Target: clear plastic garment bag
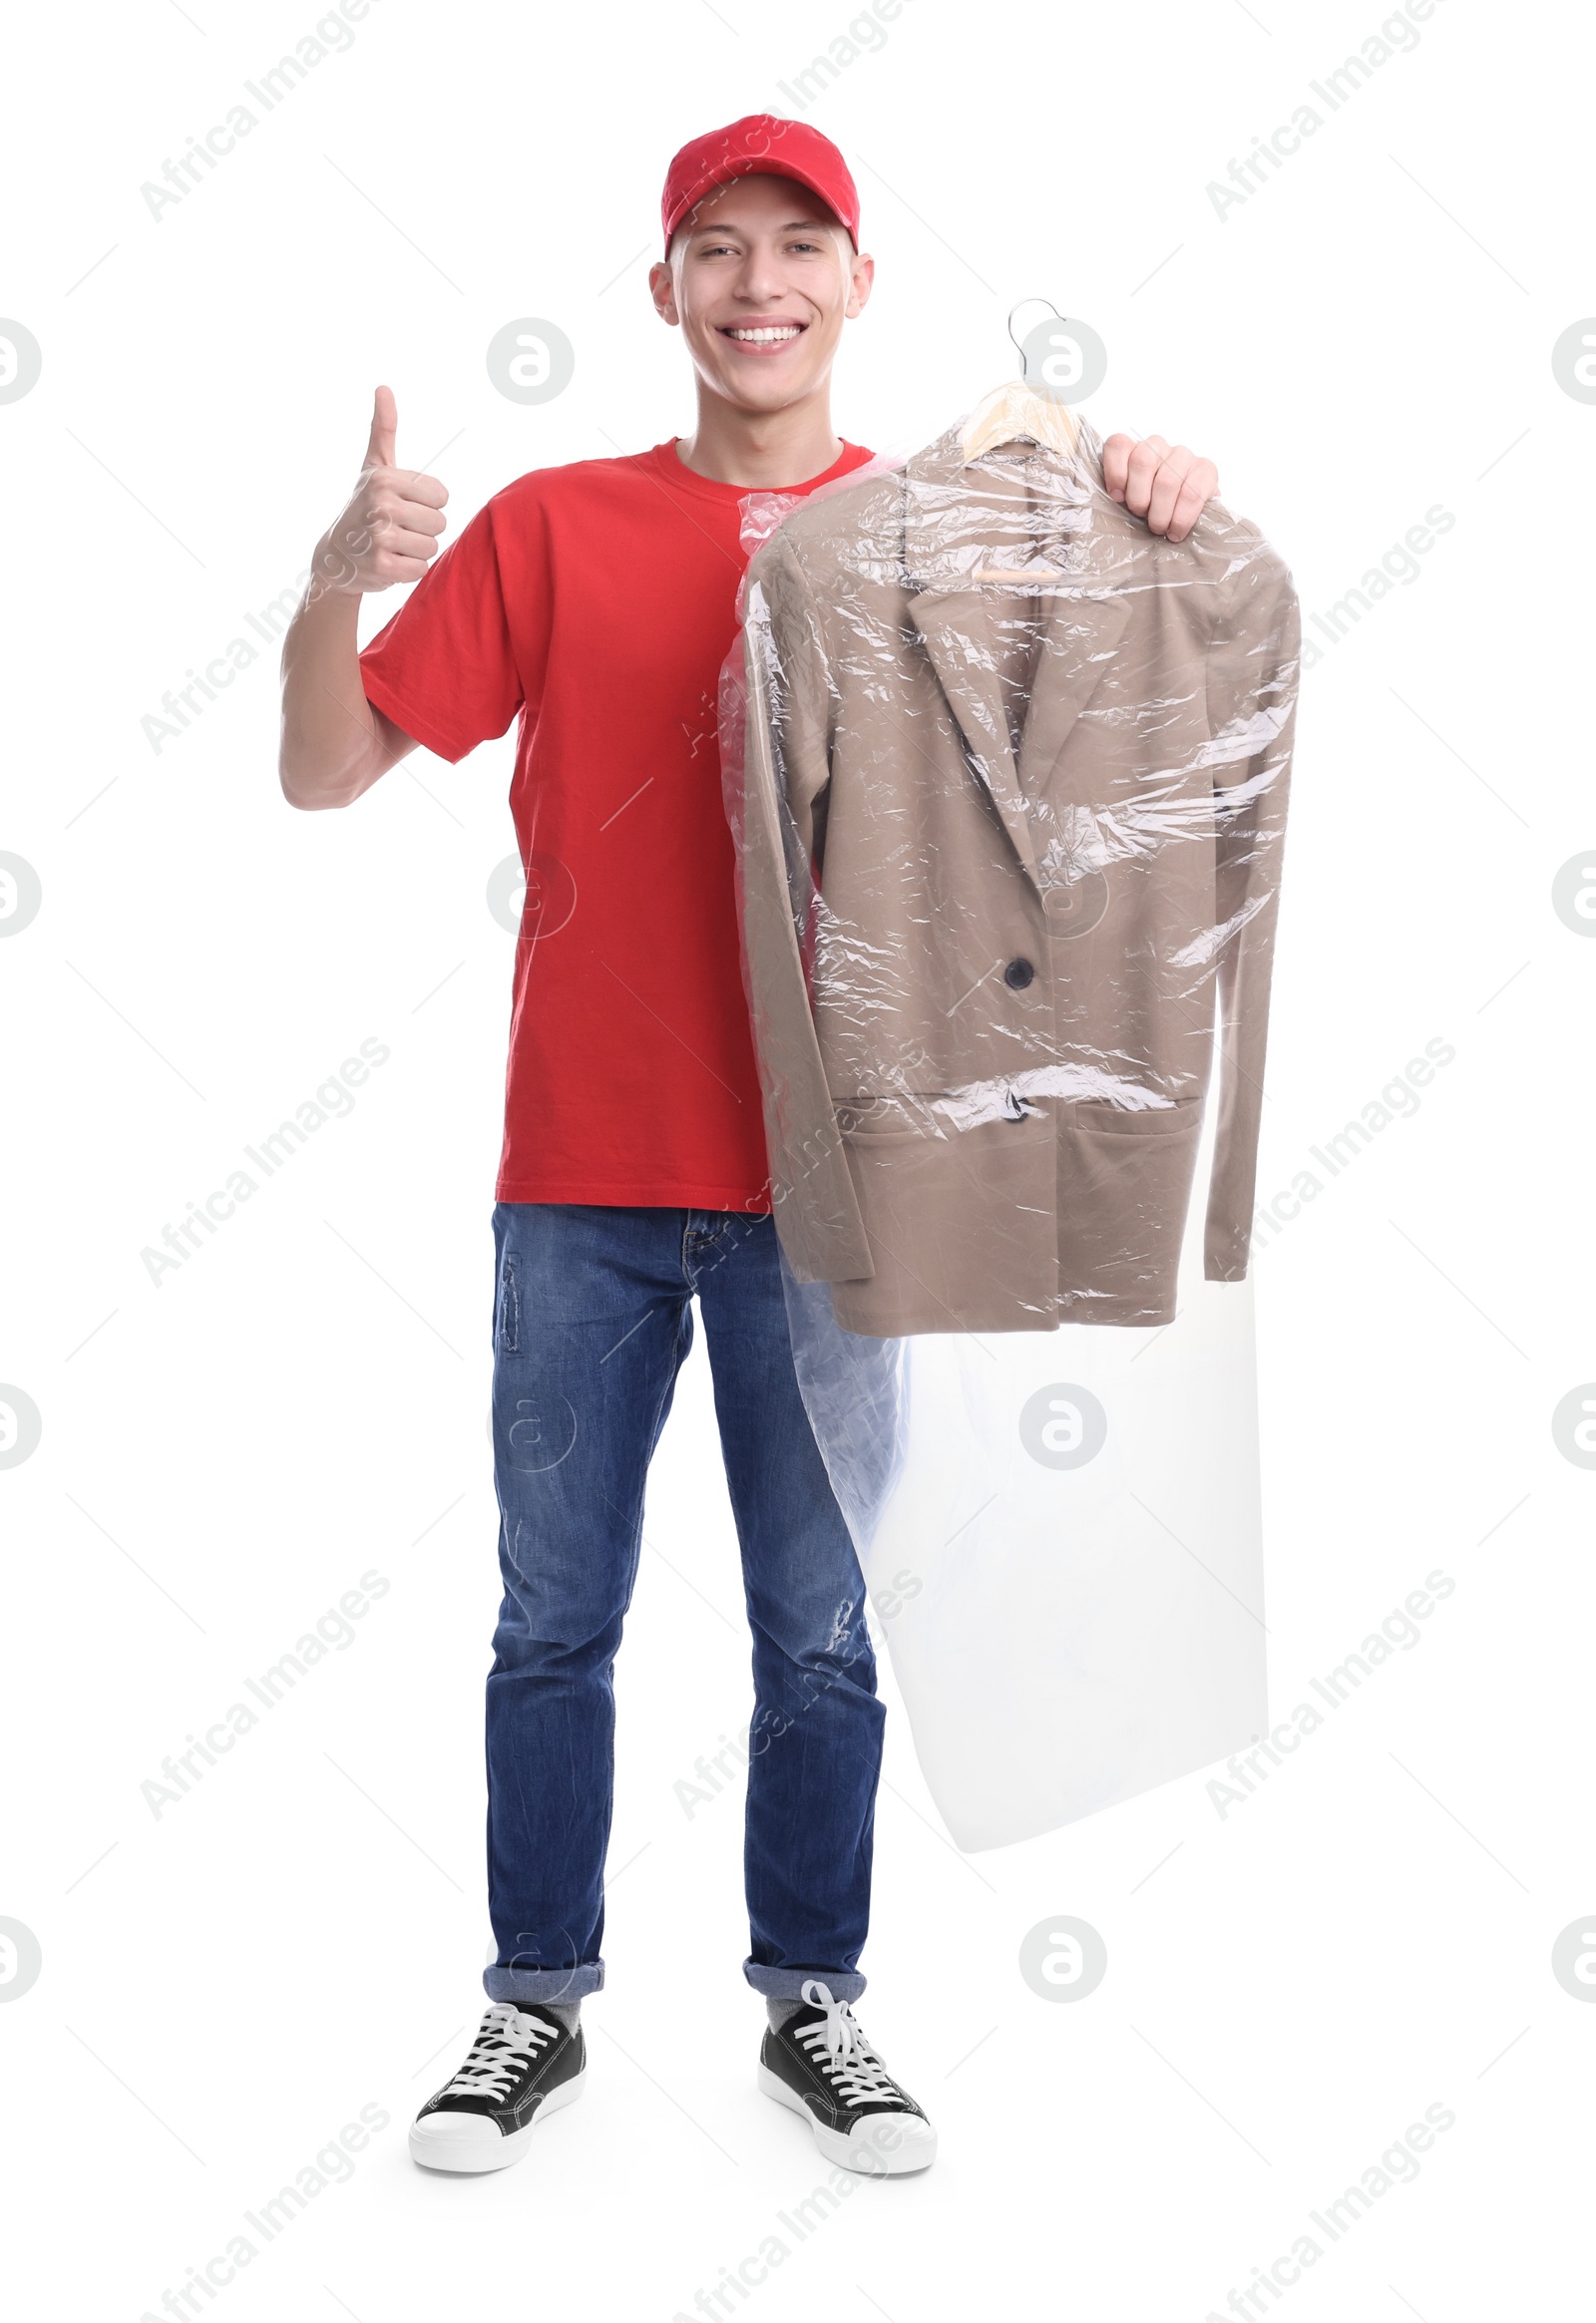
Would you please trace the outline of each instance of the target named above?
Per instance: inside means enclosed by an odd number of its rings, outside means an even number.
[[[743,630],[722,682],[722,753],[776,1214],[800,1386],[892,1656],[926,1778],[958,1844],[979,1850],[1046,1830],[1227,1754],[1266,1728],[1266,1695],[1253,1319],[1247,1261],[1297,678],[1298,610],[1288,572],[1256,529],[1212,503],[1183,544],[1158,539],[1103,490],[1100,444],[1076,422],[973,445],[961,425],[903,464],[878,464],[798,502],[751,494]]]

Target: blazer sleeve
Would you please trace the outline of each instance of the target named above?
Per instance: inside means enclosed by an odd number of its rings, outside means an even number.
[[[1205,1234],[1205,1277],[1213,1281],[1240,1281],[1248,1269],[1265,1064],[1271,978],[1294,735],[1300,648],[1300,615],[1290,573],[1256,534],[1229,581],[1207,663],[1216,840],[1216,954],[1219,1107]]]
[[[744,670],[747,704],[739,862],[745,972],[762,1090],[773,1211],[783,1250],[799,1281],[832,1282],[869,1278],[875,1271],[826,1078],[812,1011],[804,957],[817,901],[812,860],[830,778],[830,689],[822,637],[798,557],[778,532],[750,568],[744,626]]]

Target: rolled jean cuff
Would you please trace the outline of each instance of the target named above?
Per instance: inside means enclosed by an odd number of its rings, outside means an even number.
[[[565,2004],[575,2002],[602,1988],[605,1968],[601,1959],[563,1968],[530,1969],[494,1964],[485,1969],[483,1983],[488,1996],[494,2001]]]
[[[744,1976],[752,1988],[767,1998],[801,2000],[803,1985],[812,1979],[824,1984],[837,2001],[851,2003],[861,1997],[867,1986],[867,1978],[858,1971],[838,1971],[822,1968],[778,1968],[761,1965],[748,1958],[743,1965]]]

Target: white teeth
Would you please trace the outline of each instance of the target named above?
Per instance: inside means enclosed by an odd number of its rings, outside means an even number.
[[[799,334],[799,326],[779,326],[775,327],[744,328],[732,327],[727,334],[737,340],[758,344],[779,342],[796,338]]]

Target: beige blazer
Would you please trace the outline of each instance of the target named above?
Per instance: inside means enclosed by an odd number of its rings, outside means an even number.
[[[727,770],[739,846],[744,962],[760,1063],[777,1230],[798,1279],[831,1284],[838,1322],[867,1335],[1054,1328],[1060,1322],[1167,1323],[1208,1089],[1218,1089],[1204,1256],[1209,1279],[1240,1280],[1247,1268],[1274,935],[1293,731],[1300,625],[1290,575],[1254,527],[1212,503],[1184,544],[1159,540],[1103,491],[1100,444],[1088,428],[1073,456],[1012,443],[965,465],[957,428],[899,469],[799,506],[751,562],[744,631],[747,737],[741,783]]]

